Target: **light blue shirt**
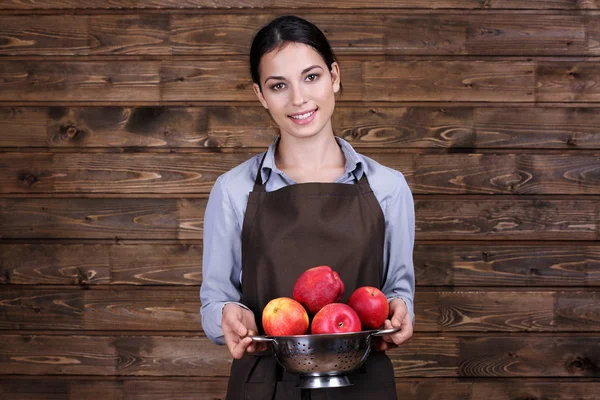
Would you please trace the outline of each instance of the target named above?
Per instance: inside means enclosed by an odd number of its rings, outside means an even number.
[[[222,309],[225,304],[240,301],[242,274],[241,245],[242,227],[249,194],[252,190],[263,153],[253,157],[218,177],[211,191],[204,217],[203,266],[203,282],[200,290],[202,322],[203,328],[208,338],[218,344],[225,344],[221,325]],[[415,282],[414,278],[413,255],[415,225],[413,197],[404,177],[400,172],[384,166],[372,159],[356,152],[346,140],[336,137],[346,159],[344,174],[337,179],[335,183],[352,184],[366,173],[371,187],[385,216],[384,271],[387,277],[382,290],[388,299],[401,298],[405,302],[414,322],[413,298]],[[274,156],[279,137],[268,148],[261,172],[262,181],[266,181],[266,191],[270,192],[297,183],[276,167]]]

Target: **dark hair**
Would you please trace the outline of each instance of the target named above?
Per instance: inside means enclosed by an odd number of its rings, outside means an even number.
[[[315,25],[299,17],[291,15],[277,17],[259,30],[254,37],[250,51],[250,69],[252,80],[261,87],[259,72],[259,66],[263,55],[287,43],[293,42],[306,44],[315,49],[321,56],[330,70],[331,70],[333,62],[338,62],[327,39],[321,30]]]

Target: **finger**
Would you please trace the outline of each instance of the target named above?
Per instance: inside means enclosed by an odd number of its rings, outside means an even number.
[[[412,321],[410,315],[406,315],[402,322],[402,326],[400,332],[395,334],[391,335],[391,338],[396,345],[399,345],[407,341],[413,334],[413,330]]]
[[[248,347],[252,342],[252,339],[251,339],[247,337],[241,340],[234,346],[233,351],[231,351],[232,356],[237,359],[238,359],[242,358],[245,352]]]
[[[235,355],[234,355],[237,344],[239,340],[239,338],[238,337],[237,341],[235,337],[232,338],[231,335],[225,335],[225,341],[229,351],[234,358],[235,358]]]
[[[386,319],[384,323],[383,329],[385,329],[385,330],[393,328],[393,327],[390,320],[388,319]],[[390,335],[388,334],[382,336],[383,341],[389,343],[393,343],[393,341]]]
[[[239,315],[234,315],[228,314],[223,322],[223,330],[227,329],[236,334],[240,337],[244,337],[248,334],[248,330],[241,320]]]
[[[391,319],[391,323],[393,327],[401,327],[404,319],[407,314],[407,310],[405,308],[401,308],[397,307],[395,312]]]

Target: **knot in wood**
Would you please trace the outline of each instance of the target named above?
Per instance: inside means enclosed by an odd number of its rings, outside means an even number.
[[[594,364],[586,357],[578,357],[573,360],[567,363],[567,370],[571,373],[575,373],[584,371],[595,372],[598,370],[598,367]]]
[[[72,126],[71,126],[67,128],[66,134],[69,140],[75,137],[79,132],[79,131],[76,127]]]
[[[34,185],[35,183],[39,181],[39,180],[35,175],[31,174],[26,174],[22,179],[24,183],[30,186]]]

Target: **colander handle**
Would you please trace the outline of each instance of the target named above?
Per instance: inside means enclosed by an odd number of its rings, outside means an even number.
[[[264,336],[248,336],[254,341],[260,343],[265,343],[272,342],[276,343],[276,341],[275,339]]]
[[[395,327],[397,328],[392,328],[379,330],[370,334],[373,336],[381,336],[389,334],[392,334],[400,331],[402,329],[399,327]]]

